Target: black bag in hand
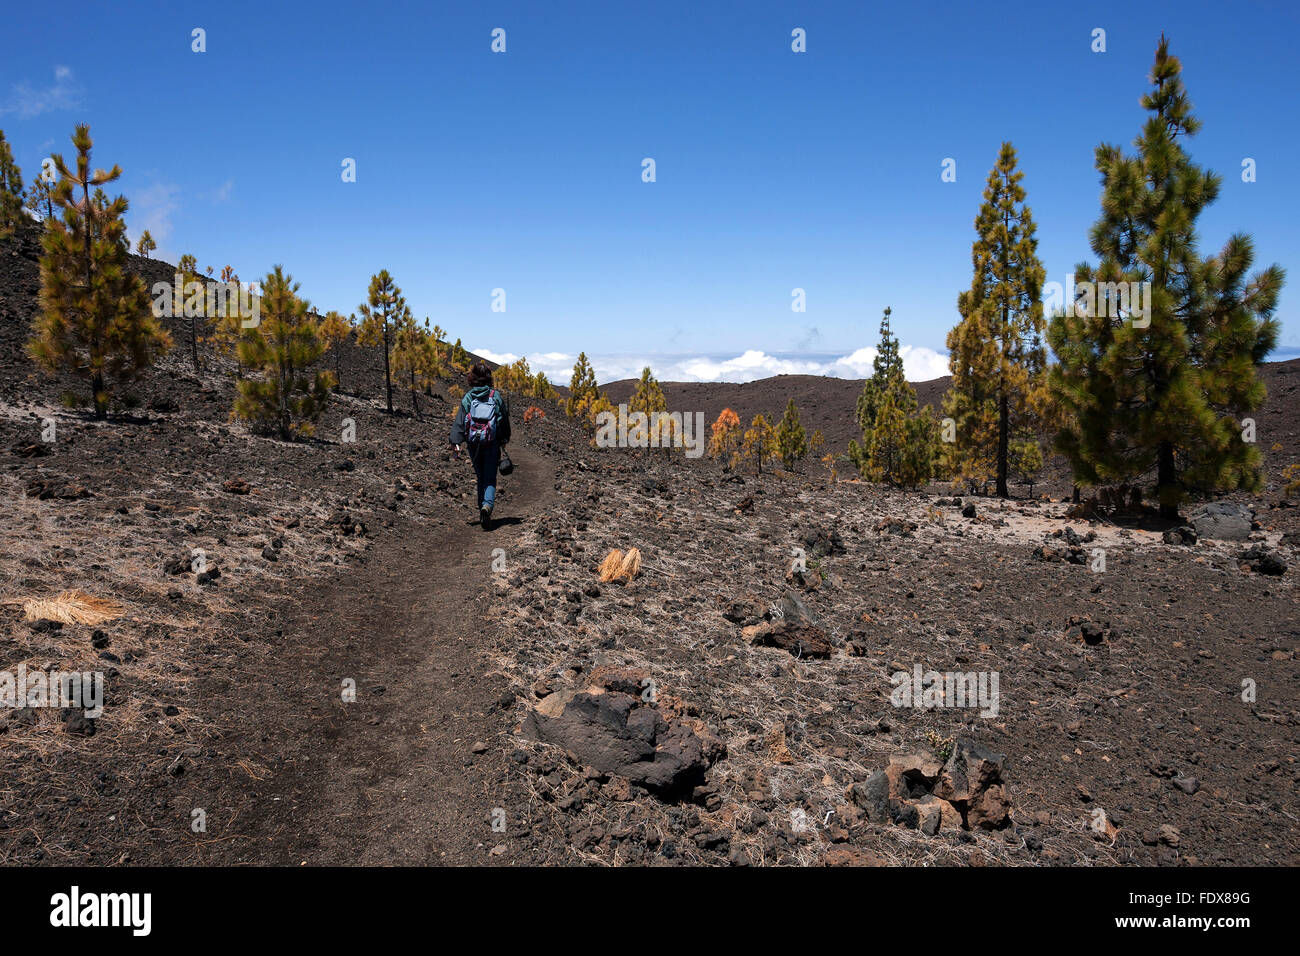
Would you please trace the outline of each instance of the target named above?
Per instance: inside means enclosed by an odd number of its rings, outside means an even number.
[[[503,447],[500,454],[498,470],[501,475],[508,475],[512,473],[513,469],[513,463]]]

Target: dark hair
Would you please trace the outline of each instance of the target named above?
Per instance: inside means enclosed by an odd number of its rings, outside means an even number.
[[[471,367],[467,373],[467,379],[471,388],[486,385],[491,387],[493,380],[492,373],[486,364],[480,361]]]

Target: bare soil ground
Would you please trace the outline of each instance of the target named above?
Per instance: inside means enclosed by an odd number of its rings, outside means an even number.
[[[502,609],[503,623],[518,636],[501,663],[521,686],[541,673],[544,693],[582,683],[596,667],[639,668],[651,673],[661,695],[680,696],[728,746],[693,805],[618,800],[620,789],[549,771],[551,799],[582,798],[557,821],[582,857],[608,863],[657,861],[671,842],[671,855],[694,862],[811,863],[824,859],[900,863],[1152,864],[1295,864],[1300,846],[1299,777],[1293,744],[1300,708],[1295,672],[1300,626],[1293,581],[1247,571],[1238,561],[1241,545],[1207,542],[1192,548],[1170,547],[1154,531],[1069,520],[1065,504],[977,500],[973,519],[951,505],[863,485],[777,478],[727,482],[652,463],[656,490],[647,490],[641,470],[601,472],[599,498],[584,521],[554,521],[546,540],[575,552],[573,563],[545,564],[547,577],[527,570]],[[958,830],[928,838],[914,829],[868,824],[844,792],[897,754],[931,750],[930,733],[939,741],[965,737],[1007,756],[1016,824],[993,834]],[[921,663],[925,670],[1000,673],[1001,705],[991,719],[972,709],[910,709],[891,706],[889,675]],[[828,658],[798,657],[779,647],[755,646],[725,614],[732,603],[750,593],[759,607],[774,608],[793,591],[835,648]],[[591,596],[592,558],[628,545],[640,547],[648,571],[628,585],[603,585]],[[1067,529],[1105,551],[1106,571],[1034,555],[1040,545],[1066,550],[1057,536]],[[804,587],[786,580],[794,548],[805,549],[812,570]],[[1091,647],[1076,632],[1076,622],[1095,623],[1106,637]],[[843,548],[815,558],[815,544],[834,531]],[[528,765],[540,774],[556,761],[543,751]],[[1241,700],[1246,678],[1259,688],[1254,703]],[[564,598],[580,594],[576,619]],[[1280,541],[1277,528],[1257,536]]]
[[[680,455],[593,449],[550,402],[545,420],[515,426],[516,474],[504,480],[497,525],[485,533],[474,522],[472,473],[444,449],[450,404],[445,387],[419,397],[422,417],[383,411],[377,355],[346,349],[341,393],[312,440],[282,444],[229,421],[232,370],[207,353],[200,373],[180,346],[140,385],[136,408],[99,424],[58,404],[65,383],[41,378],[21,350],[36,303],[35,245],[30,235],[0,245],[0,602],[76,589],[122,602],[124,615],[97,627],[25,621],[16,605],[0,605],[0,666],[103,671],[109,699],[93,730],[50,709],[0,711],[0,862],[7,864],[734,864],[1294,865],[1300,858],[1300,774],[1294,750],[1300,718],[1300,628],[1294,570],[1300,514],[1280,495],[1278,473],[1296,452],[1294,363],[1265,367],[1271,401],[1260,417],[1269,486],[1256,498],[1253,541],[1166,545],[1160,525],[1071,518],[1062,500],[951,499],[944,490],[907,495],[821,473],[737,476]],[[726,746],[692,787],[668,795],[576,758],[530,730],[535,712],[614,673],[651,686],[647,706],[675,725],[687,722]],[[941,752],[963,738],[1003,755],[1011,819],[999,830],[945,826],[936,833],[867,818],[851,793],[896,755]],[[893,707],[891,675],[919,664],[932,670],[999,673],[998,709]],[[751,623],[799,615],[822,644],[816,656],[759,641]],[[600,582],[596,567],[610,549],[640,548],[643,569],[628,582]],[[1257,545],[1290,561],[1284,575],[1259,574],[1242,554]],[[137,260],[150,281],[171,266]],[[344,418],[355,421],[356,442],[342,441]],[[808,571],[790,574],[800,548]],[[39,440],[52,417],[58,439]]]

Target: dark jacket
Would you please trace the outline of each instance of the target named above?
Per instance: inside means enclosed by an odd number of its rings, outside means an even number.
[[[466,440],[466,419],[470,402],[473,398],[484,399],[494,390],[492,386],[478,386],[467,391],[460,403],[450,432],[450,443],[454,445],[464,444]],[[498,404],[497,439],[499,444],[504,445],[509,442],[511,435],[509,400],[507,394],[499,389],[495,389],[495,399]]]

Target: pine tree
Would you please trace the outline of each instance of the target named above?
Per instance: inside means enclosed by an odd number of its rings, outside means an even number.
[[[16,164],[9,144],[0,129],[0,235],[10,234],[23,220],[23,210],[25,198],[23,182],[20,168]]]
[[[137,254],[148,258],[152,252],[156,250],[157,246],[149,230],[145,229],[142,233],[137,245]]]
[[[902,487],[917,487],[928,482],[932,474],[935,451],[935,423],[928,405],[917,414],[915,393],[910,384],[894,380],[882,397],[873,429],[866,443],[865,454],[860,455],[859,469],[871,479]]]
[[[809,453],[809,447],[805,431],[800,422],[798,410],[793,398],[789,398],[783,417],[776,428],[776,438],[778,455],[787,470],[793,470],[795,463]]]
[[[665,411],[667,407],[665,396],[651,368],[647,366],[643,368],[636,390],[629,402],[629,411],[639,411],[648,414],[658,411]]]
[[[1150,78],[1153,88],[1141,101],[1149,115],[1131,156],[1104,142],[1096,151],[1096,167],[1103,181],[1102,213],[1090,232],[1090,245],[1100,261],[1096,269],[1081,265],[1081,297],[1052,318],[1048,339],[1059,361],[1050,374],[1051,393],[1064,407],[1065,424],[1057,445],[1071,461],[1078,484],[1134,484],[1154,468],[1161,515],[1174,519],[1187,490],[1258,488],[1260,452],[1242,438],[1240,418],[1260,407],[1266,393],[1255,368],[1275,346],[1279,326],[1272,318],[1285,275],[1276,265],[1247,278],[1254,257],[1253,242],[1245,233],[1232,235],[1218,255],[1204,259],[1197,253],[1196,219],[1218,196],[1222,178],[1193,164],[1182,144],[1200,129],[1181,81],[1181,67],[1161,36]],[[1149,297],[1141,310],[1112,283],[1149,282]]]
[[[239,279],[230,265],[225,265],[220,275],[220,281],[225,288],[224,308],[212,318],[214,325],[214,346],[217,353],[222,356],[234,359],[236,366],[235,379],[243,378],[243,367],[238,352],[238,344],[251,330],[244,327],[246,316],[240,312],[240,290]]]
[[[906,381],[898,341],[892,334],[890,327],[891,307],[886,307],[883,311],[880,327],[880,340],[873,363],[873,371],[857,401],[856,415],[859,426],[864,434],[869,434],[873,429],[877,410],[890,384],[895,381]]]
[[[708,450],[711,457],[718,458],[722,463],[724,470],[731,470],[737,463],[740,450],[741,424],[738,415],[729,408],[724,408],[712,425],[710,441]]]
[[[34,216],[47,225],[53,218],[52,187],[43,173],[38,173],[31,185],[25,206]]]
[[[236,417],[253,422],[257,427],[273,431],[283,440],[290,440],[295,434],[310,435],[328,402],[332,385],[332,372],[311,369],[324,352],[308,302],[298,295],[299,284],[278,265],[261,282],[261,321],[257,328],[238,343],[242,363],[261,374],[238,382],[234,412]]]
[[[584,417],[584,426],[591,434],[591,445],[596,445],[596,422],[599,416],[605,413],[614,413],[616,408],[604,393],[598,393],[597,397],[588,404]]]
[[[461,339],[458,338],[452,347],[451,354],[451,363],[454,368],[463,372],[468,370],[470,366],[470,362],[469,355],[462,345]]]
[[[335,369],[335,388],[341,387],[341,362],[342,344],[351,338],[353,329],[352,322],[335,310],[330,310],[321,319],[318,326],[318,334],[325,349],[333,355]]]
[[[871,461],[871,445],[877,419],[886,397],[892,391],[896,392],[894,402],[905,418],[916,410],[915,392],[907,382],[897,340],[892,334],[890,327],[891,309],[887,306],[883,311],[880,329],[880,341],[873,364],[873,374],[866,382],[857,402],[857,420],[864,436],[860,445],[856,439],[849,442],[848,456],[862,475],[870,475],[876,470]]]
[[[666,411],[667,405],[665,396],[651,368],[647,366],[643,370],[635,392],[630,399],[628,405],[629,413],[640,412],[647,416],[647,428],[654,428],[652,424],[654,413]],[[673,440],[671,420],[665,416],[660,419],[658,428],[650,433],[650,444],[660,447],[669,447]],[[665,436],[664,429],[670,433]]]
[[[979,481],[994,476],[998,496],[1008,497],[1009,445],[1013,432],[1037,428],[1036,410],[1045,384],[1044,322],[1041,295],[1045,272],[1037,256],[1035,230],[1013,144],[1004,142],[983,194],[983,203],[975,221],[976,239],[972,246],[973,277],[971,287],[958,296],[959,324],[948,335],[952,383],[945,398],[944,413],[956,422],[957,441],[950,446],[946,455],[949,472]]]
[[[750,427],[744,434],[741,445],[741,460],[752,463],[755,469],[755,474],[761,475],[764,462],[773,459],[777,454],[776,433],[764,415],[758,413],[752,421]]]
[[[443,345],[443,340],[446,334],[445,330],[439,325],[435,324],[432,331],[433,341],[432,343],[435,355],[440,365],[442,361]]]
[[[44,169],[35,176],[29,188],[25,208],[32,212],[32,217],[48,224],[54,217],[53,191],[55,180],[48,177]]]
[[[881,397],[876,411],[875,422],[866,443],[866,474],[873,480],[897,484],[902,471],[907,438],[905,412],[899,407],[900,393],[897,387],[889,387]]]
[[[613,406],[599,389],[593,369],[584,353],[580,353],[574,368],[570,383],[570,395],[566,402],[566,414],[579,419],[585,428],[594,432],[595,428],[596,416],[602,412],[612,410]]]
[[[413,413],[418,417],[422,417],[418,401],[418,393],[423,389],[435,370],[434,353],[430,344],[428,331],[417,324],[410,309],[406,307],[395,323],[392,356],[393,367],[398,374],[407,376]]]
[[[119,179],[121,169],[91,170],[92,141],[87,125],[78,125],[72,139],[78,154],[74,173],[58,153],[52,157],[59,178],[51,198],[63,213],[60,219],[52,219],[42,239],[43,253],[40,264],[42,313],[36,318],[28,350],[36,362],[49,371],[64,370],[89,380],[96,418],[106,418],[110,401],[109,382],[136,381],[171,341],[155,320],[145,282],[127,270],[127,253],[121,241],[128,201],[120,196],[102,206],[94,203],[89,190]]]
[[[407,308],[401,291],[385,268],[372,277],[368,292],[368,300],[359,306],[358,311],[362,318],[358,331],[358,341],[361,346],[381,348],[384,364],[386,407],[389,413],[393,413],[391,358],[392,340],[394,324]]]
[[[570,393],[565,406],[566,415],[570,417],[582,417],[591,403],[598,397],[599,391],[595,373],[584,352],[580,352],[573,368],[570,384]]]
[[[906,438],[901,470],[896,481],[900,486],[908,488],[920,487],[928,483],[934,475],[938,449],[938,424],[935,420],[931,409],[928,405],[906,419]]]
[[[499,366],[492,375],[495,386],[504,390],[522,396],[530,395],[534,386],[534,376],[526,357],[520,357],[513,362]]]
[[[978,309],[963,316],[947,337],[951,383],[943,401],[943,414],[956,424],[956,440],[944,444],[941,454],[944,471],[955,479],[964,479],[969,485],[982,485],[995,477],[997,470],[998,426],[998,404],[991,391],[997,376],[998,352],[986,310]],[[962,292],[958,299],[959,310],[966,306],[968,293]]]
[[[847,456],[860,474],[874,480],[907,487],[913,487],[928,482],[932,474],[935,451],[935,425],[929,406],[919,412],[915,390],[906,380],[898,343],[890,328],[891,309],[886,308],[882,316],[879,344],[871,378],[866,383],[857,403],[857,419],[863,430],[862,441],[850,440]]]
[[[557,393],[554,387],[543,371],[539,370],[534,375],[530,391],[530,395],[534,398],[540,399],[555,400],[557,397]]]

